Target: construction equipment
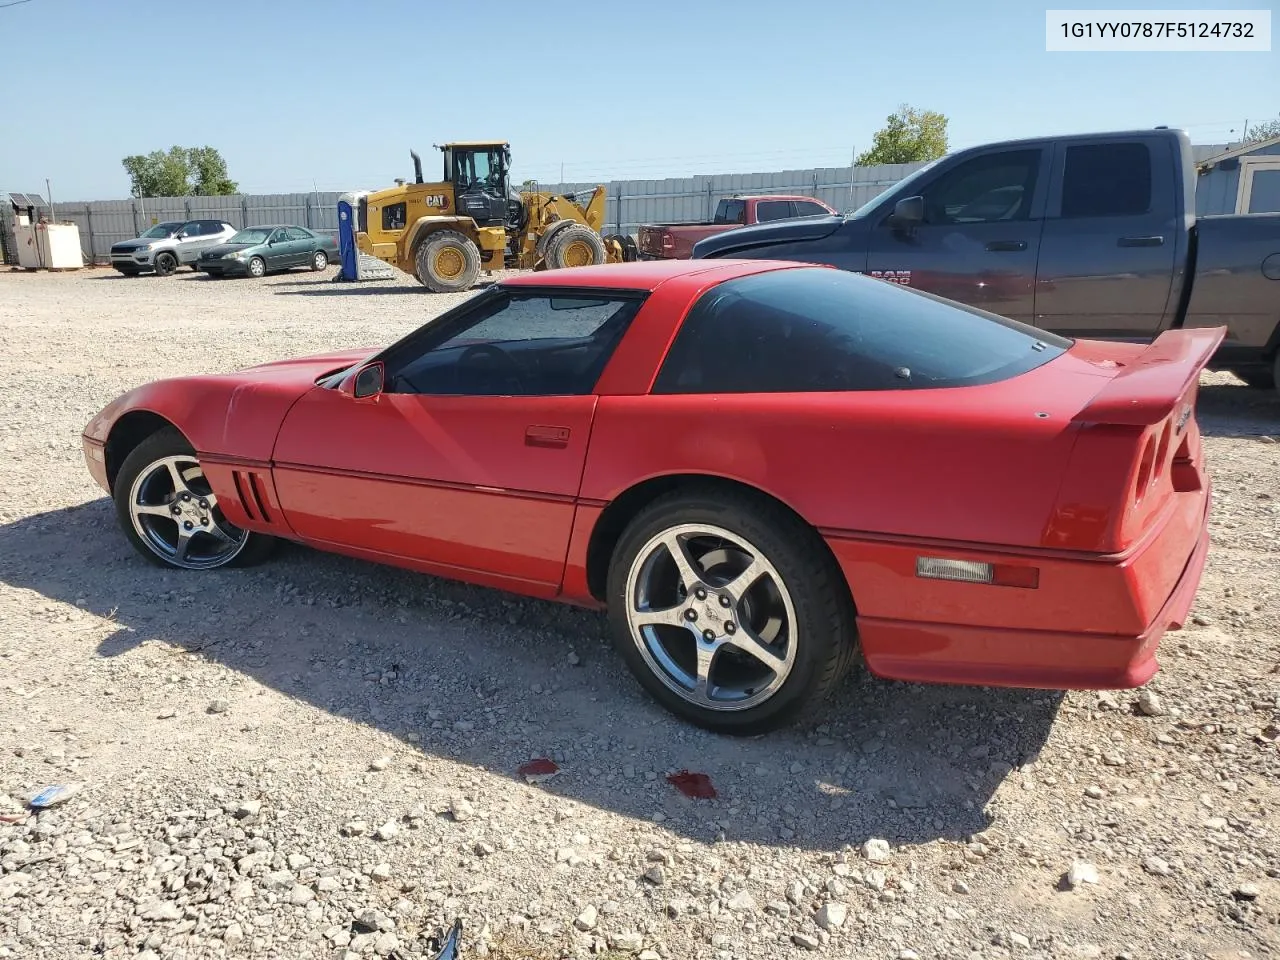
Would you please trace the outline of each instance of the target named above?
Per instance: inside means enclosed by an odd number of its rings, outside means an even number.
[[[421,158],[411,150],[416,177],[412,185],[397,179],[397,186],[358,197],[358,209],[354,210],[356,245],[360,250],[413,275],[433,292],[455,292],[471,288],[480,272],[505,268],[550,269],[636,260],[636,246],[629,236],[600,236],[605,217],[606,192],[603,186],[578,194],[556,195],[533,189],[511,190],[509,144],[500,140],[436,145],[443,153],[443,181],[424,183]],[[584,207],[578,199],[590,195]]]

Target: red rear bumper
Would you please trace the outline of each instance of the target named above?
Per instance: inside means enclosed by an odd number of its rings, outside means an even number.
[[[1186,620],[1202,576],[1209,545],[1208,520],[1211,497],[1208,489],[1198,496],[1198,524],[1169,522],[1167,534],[1150,539],[1139,551],[1120,559],[1088,561],[1032,558],[1041,571],[1041,588],[1064,583],[1064,593],[1075,596],[1078,629],[1062,629],[1069,620],[1048,593],[1036,598],[1040,591],[966,584],[931,584],[915,580],[926,602],[911,604],[922,619],[865,615],[860,603],[859,627],[861,647],[869,669],[880,677],[911,681],[1057,689],[1131,688],[1145,683],[1157,672],[1156,649],[1165,631],[1179,629]],[[873,548],[878,555],[871,558],[857,547],[831,543],[859,599],[856,579],[873,564],[882,572],[889,566],[882,548]],[[929,622],[929,609],[956,609],[955,605],[929,603],[927,591],[963,591],[975,601],[966,607],[968,622]],[[1150,613],[1143,612],[1143,599],[1162,569],[1167,569],[1174,549],[1185,559],[1161,606]],[[1138,632],[1105,633],[1097,627],[1113,616],[1117,624],[1131,624],[1136,613],[1145,626]],[[912,559],[923,550],[897,545],[891,549],[910,553]],[[1120,594],[1132,601],[1122,609],[1114,602]]]

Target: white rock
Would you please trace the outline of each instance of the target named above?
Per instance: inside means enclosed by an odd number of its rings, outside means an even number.
[[[635,953],[643,948],[643,936],[639,932],[631,931],[626,931],[609,936],[608,943],[610,948],[619,951]]]
[[[952,892],[961,895],[965,895],[971,892],[970,886],[963,880],[957,878],[952,885]]]
[[[237,808],[235,812],[236,817],[242,819],[255,816],[260,812],[262,805],[262,801],[255,799],[243,801]]]
[[[232,922],[227,927],[223,934],[223,940],[227,943],[232,944],[240,942],[244,939],[244,931],[240,924],[236,922]]]
[[[1172,872],[1169,863],[1160,857],[1152,855],[1143,859],[1143,869],[1148,873],[1159,876],[1169,876]]]
[[[183,915],[181,908],[176,904],[170,901],[162,901],[156,900],[139,906],[135,911],[138,916],[145,920],[158,921],[176,921],[181,919]]]
[[[799,905],[804,898],[805,890],[805,885],[798,880],[794,880],[787,886],[785,894],[787,900],[794,905]]]
[[[369,767],[370,771],[378,772],[386,770],[392,761],[391,755],[383,755],[376,758],[370,762]]]
[[[1139,694],[1136,704],[1140,713],[1146,716],[1155,717],[1166,715],[1167,711],[1156,692],[1145,688]]]
[[[388,821],[375,830],[376,838],[383,841],[391,840],[399,834],[400,830],[399,826],[393,821]]]
[[[1022,934],[1017,932],[1011,932],[1009,936],[1010,943],[1015,947],[1025,949],[1029,949],[1031,945],[1029,938]]]
[[[891,859],[892,854],[889,842],[878,838],[871,838],[866,841],[862,848],[862,854],[868,860],[875,863],[885,863]]]
[[[390,865],[386,863],[381,863],[372,868],[370,875],[374,880],[381,881],[386,881],[390,879],[392,874]]]
[[[309,887],[299,884],[295,884],[290,891],[289,896],[289,902],[295,905],[304,905],[315,899],[315,892]]]
[[[450,812],[455,822],[465,822],[475,818],[475,811],[473,805],[465,798],[460,797],[454,799],[450,805]]]
[[[665,869],[659,864],[651,867],[644,872],[643,878],[647,881],[655,885],[662,885],[665,881]]]
[[[738,912],[753,912],[758,908],[755,899],[746,889],[738,891],[731,896],[727,903],[729,909]]]
[[[390,932],[386,932],[378,936],[374,944],[374,952],[379,956],[385,957],[396,951],[399,946],[399,941],[396,935]]]
[[[898,960],[920,960],[920,955],[915,950],[908,948],[903,948],[898,955]]]
[[[1068,889],[1077,889],[1083,884],[1097,884],[1099,880],[1097,869],[1095,865],[1082,861],[1075,861],[1065,875],[1065,881]]]
[[[596,907],[592,905],[588,905],[574,920],[574,925],[579,931],[587,932],[594,929],[598,920],[598,912]]]
[[[817,950],[820,945],[819,939],[809,934],[801,932],[794,932],[791,937],[792,941],[795,945],[808,950]]]
[[[825,903],[816,913],[814,919],[816,924],[821,928],[830,932],[840,929],[846,921],[848,916],[848,909],[846,905],[836,901]]]

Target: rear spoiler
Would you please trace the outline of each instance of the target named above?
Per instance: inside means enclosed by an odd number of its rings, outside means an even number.
[[[1078,423],[1148,426],[1167,418],[1207,364],[1226,335],[1227,327],[1217,327],[1166,331],[1135,359],[1127,364],[1072,420]]]

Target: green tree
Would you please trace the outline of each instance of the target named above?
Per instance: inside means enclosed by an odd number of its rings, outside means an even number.
[[[1249,128],[1245,143],[1253,143],[1263,141],[1280,135],[1280,118],[1253,125]]]
[[[239,184],[229,179],[226,161],[215,148],[208,146],[189,149],[190,163],[194,180],[192,194],[206,196],[236,194]]]
[[[905,163],[931,160],[946,154],[948,145],[947,134],[948,118],[941,113],[929,110],[920,110],[903,103],[897,111],[886,118],[886,126],[874,134],[872,147],[857,157],[855,164],[861,166],[889,163]]]
[[[146,155],[131,155],[121,160],[130,178],[132,196],[151,197],[234,194],[239,186],[229,178],[226,162],[214,147],[183,148],[175,145],[167,151],[156,150]]]

